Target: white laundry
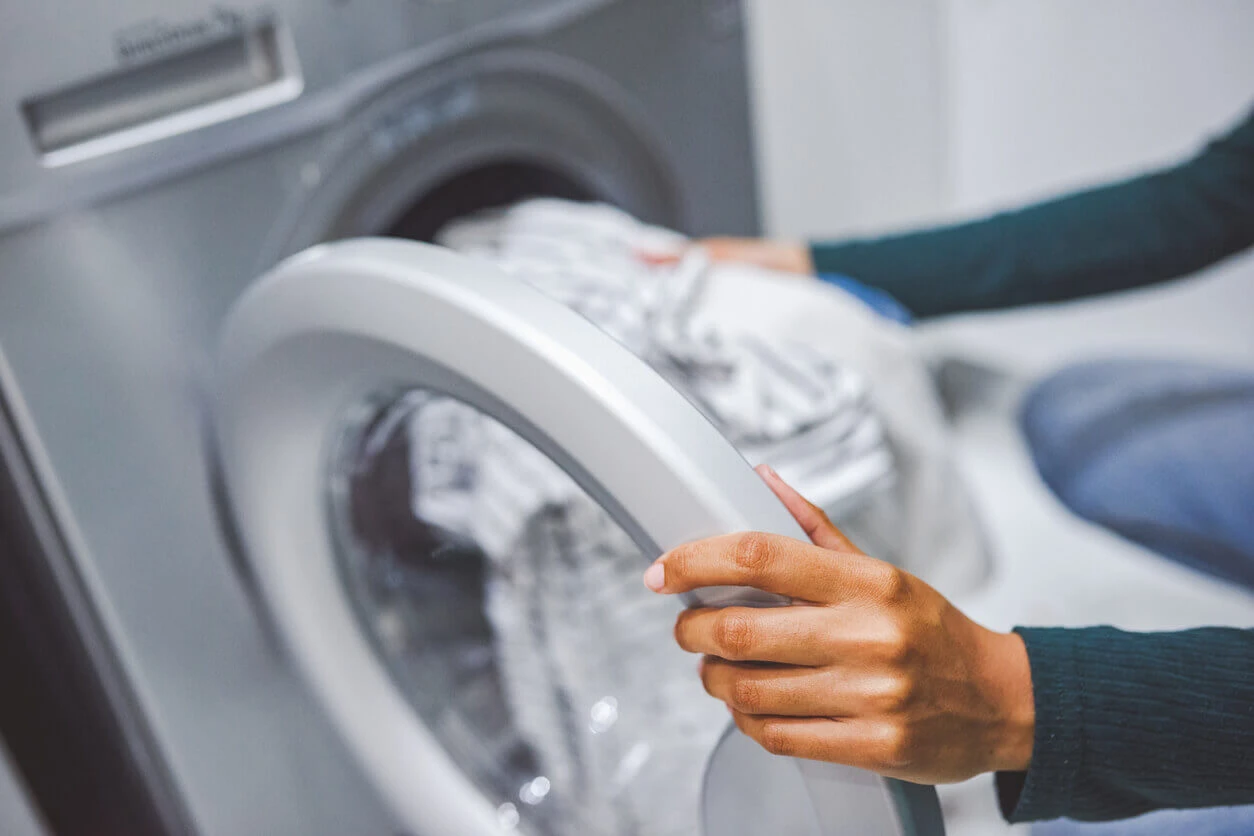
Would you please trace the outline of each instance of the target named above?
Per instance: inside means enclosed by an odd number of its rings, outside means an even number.
[[[983,527],[953,458],[951,433],[927,357],[914,330],[884,319],[850,294],[823,282],[806,281],[745,265],[720,265],[708,284],[698,318],[719,323],[728,333],[785,334],[834,362],[859,371],[869,383],[869,402],[883,424],[896,466],[895,480],[885,490],[869,490],[842,509],[828,509],[845,533],[869,553],[901,565],[951,597],[968,594],[987,580],[991,565]],[[814,486],[824,474],[808,472],[802,460],[777,470],[805,493],[823,494]],[[823,462],[810,470],[822,471]]]
[[[670,267],[647,267],[636,256],[642,250],[684,246],[683,237],[644,225],[609,207],[534,200],[511,209],[457,223],[443,234],[441,244],[487,259],[585,316],[651,365],[690,399],[751,462],[767,462],[881,556],[914,564],[980,548],[977,526],[964,505],[964,494],[939,450],[939,411],[919,383],[926,369],[890,329],[838,290],[709,264],[697,253]],[[419,518],[476,541],[492,566],[485,604],[512,719],[543,772],[543,799],[529,783],[520,788],[523,827],[555,836],[675,836],[697,832],[697,800],[705,760],[727,721],[726,712],[703,692],[692,657],[677,650],[670,633],[679,602],[647,592],[639,579],[648,558],[562,470],[508,429],[458,402],[418,395],[409,428],[414,512]],[[814,309],[831,317],[819,338],[766,301],[766,288],[810,310],[801,324],[814,326]],[[761,298],[763,317],[731,311],[729,288]],[[858,348],[839,341],[860,339],[884,349],[889,360],[859,356]],[[879,376],[873,388],[851,360],[865,360]]]
[[[440,243],[464,253],[488,258],[508,272],[585,316],[654,368],[692,402],[752,463],[767,461],[819,505],[836,512],[893,480],[893,456],[861,373],[785,333],[728,328],[717,319],[701,316],[706,294],[720,271],[695,250],[675,266],[649,267],[638,258],[639,252],[684,247],[685,239],[669,231],[645,225],[613,207],[537,199],[503,211],[458,222],[442,234]]]

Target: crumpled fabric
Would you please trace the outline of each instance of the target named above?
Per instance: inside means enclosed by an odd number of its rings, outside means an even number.
[[[587,318],[649,364],[681,392],[754,464],[767,461],[816,503],[834,513],[893,481],[894,459],[865,377],[856,369],[786,334],[732,329],[702,314],[707,290],[719,271],[698,249],[691,250],[677,265],[651,266],[639,259],[639,253],[688,249],[681,235],[642,223],[613,207],[534,199],[509,209],[457,222],[442,234],[439,243],[466,254],[485,258]]]

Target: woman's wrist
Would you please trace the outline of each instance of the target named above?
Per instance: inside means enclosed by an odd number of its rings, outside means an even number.
[[[988,771],[1026,771],[1030,765],[1033,752],[1035,725],[1035,707],[1030,664],[1025,643],[1018,634],[989,632],[983,677],[998,714],[997,729],[991,750]]]

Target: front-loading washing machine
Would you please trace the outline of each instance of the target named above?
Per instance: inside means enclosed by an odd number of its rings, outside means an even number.
[[[739,527],[793,530],[743,464],[689,406],[599,332],[486,270],[417,244],[373,240],[333,245],[295,257],[245,296],[254,279],[290,255],[329,240],[380,235],[428,240],[458,216],[535,195],[604,201],[685,232],[754,232],[756,209],[740,6],[723,0],[337,0],[230,6],[180,0],[91,7],[53,1],[6,11],[0,45],[0,517],[4,678],[0,731],[53,833],[392,834],[563,833],[563,786],[532,768],[543,756],[508,724],[483,618],[464,606],[425,616],[476,585],[470,558],[396,607],[397,567],[376,561],[380,552],[445,559],[474,549],[415,520],[388,523],[387,458],[364,455],[400,413],[408,420],[437,401],[459,400],[527,440],[574,478],[646,554],[694,535]],[[931,792],[856,773],[770,759],[733,734],[712,748],[704,787],[690,802],[708,833],[741,832],[932,832],[940,826]],[[465,642],[459,661],[412,652],[416,629],[434,646]],[[755,788],[793,804],[743,806]],[[536,771],[524,792],[509,782]]]

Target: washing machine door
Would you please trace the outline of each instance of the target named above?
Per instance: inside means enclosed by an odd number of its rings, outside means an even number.
[[[488,264],[413,242],[366,239],[316,247],[283,263],[245,294],[228,319],[222,336],[216,426],[225,483],[250,572],[265,612],[346,741],[407,830],[418,836],[473,836],[514,831],[542,835],[652,833],[935,834],[943,832],[934,792],[847,769],[772,757],[727,726],[726,713],[700,692],[692,662],[668,640],[675,601],[644,592],[639,574],[658,553],[695,538],[746,529],[805,536],[752,470],[695,408],[642,362],[586,320]],[[763,593],[729,588],[701,591],[690,604],[785,603]]]

